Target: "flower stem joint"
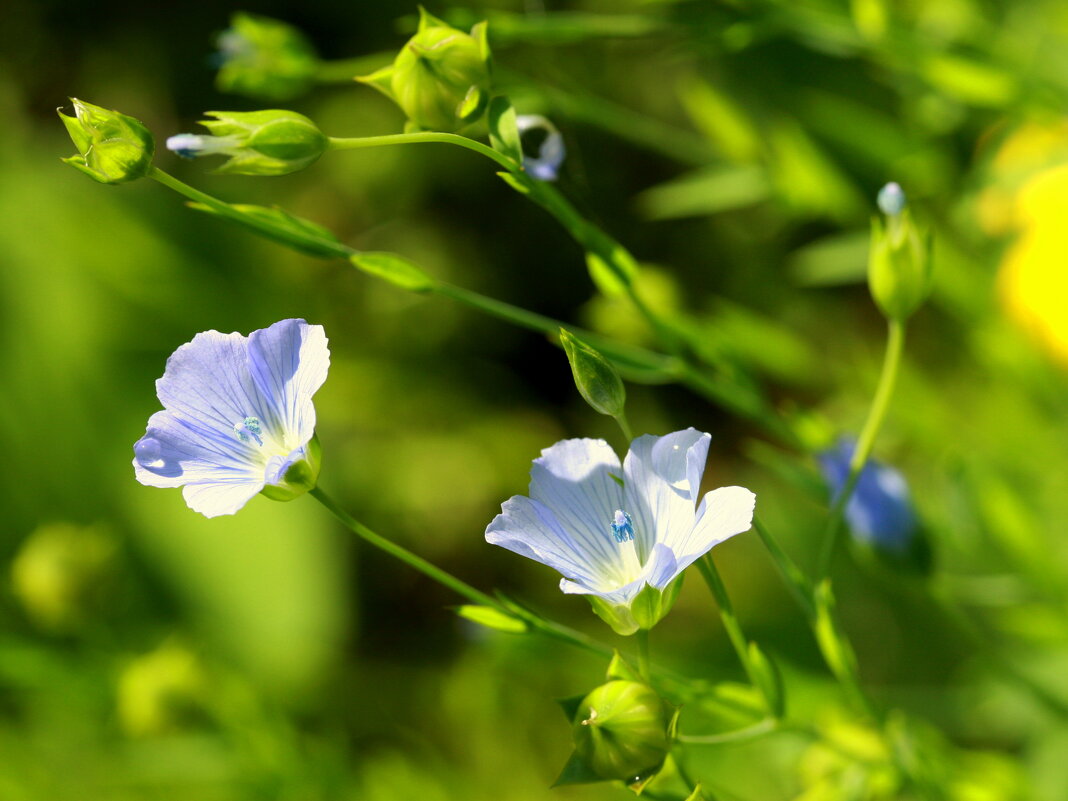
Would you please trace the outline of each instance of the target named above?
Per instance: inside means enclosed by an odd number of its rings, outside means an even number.
[[[206,112],[212,119],[199,123],[210,131],[210,135],[180,134],[169,137],[166,144],[168,149],[185,158],[218,155],[229,156],[228,160],[215,171],[222,174],[278,176],[302,170],[316,161],[328,147],[328,139],[308,117],[293,111],[272,109],[252,112]]]
[[[873,218],[868,274],[870,290],[873,298],[885,316],[890,320],[904,321],[921,306],[930,291],[932,262],[930,233],[915,223],[903,192],[897,183],[889,183],[878,194],[878,205],[882,214]]]
[[[154,152],[154,137],[141,122],[129,116],[72,98],[75,113],[73,117],[57,111],[78,151],[77,155],[62,160],[100,183],[118,184],[144,177],[151,169]]]
[[[476,121],[483,115],[490,97],[490,54],[485,21],[475,25],[470,34],[463,33],[431,15],[421,8],[419,26],[416,33],[405,45],[390,66],[356,79],[375,88],[397,103],[407,116],[410,129],[455,132]]]

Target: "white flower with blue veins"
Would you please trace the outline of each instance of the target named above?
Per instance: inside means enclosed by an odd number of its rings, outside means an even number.
[[[209,517],[235,513],[260,491],[276,500],[289,500],[314,487],[318,472],[318,442],[314,439],[316,415],[312,397],[326,379],[330,356],[323,328],[298,319],[287,319],[247,336],[209,331],[200,333],[169,356],[163,377],[156,382],[157,395],[165,408],[150,417],[145,435],[134,445],[136,478],[144,485],[165,488],[182,487],[188,507]]]
[[[677,581],[686,567],[721,542],[750,528],[755,504],[755,494],[742,487],[725,487],[706,493],[698,506],[697,502],[711,436],[691,428],[660,437],[647,435],[634,439],[623,463],[604,440],[574,439],[557,442],[532,463],[529,497],[516,495],[503,504],[502,511],[486,529],[486,540],[556,569],[564,576],[559,585],[563,593],[587,595],[597,613],[622,635],[653,626],[669,610],[679,586]]]

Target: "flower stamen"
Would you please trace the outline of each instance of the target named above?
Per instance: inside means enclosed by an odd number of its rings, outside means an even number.
[[[240,441],[247,443],[254,439],[258,445],[263,446],[262,434],[261,422],[257,417],[248,416],[238,423],[234,424],[234,431]]]
[[[627,512],[617,509],[614,513],[611,528],[614,538],[617,543],[621,543],[634,540],[634,534],[631,516]]]

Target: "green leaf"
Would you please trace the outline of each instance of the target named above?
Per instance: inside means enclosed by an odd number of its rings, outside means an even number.
[[[824,580],[815,589],[816,622],[815,631],[818,644],[824,657],[835,676],[856,675],[857,664],[855,655],[847,640],[842,636],[838,626],[835,610],[835,601],[829,580]]]
[[[414,263],[396,254],[385,252],[361,252],[351,256],[350,261],[360,270],[407,290],[418,292],[426,292],[434,288],[436,282]]]
[[[492,99],[489,105],[487,118],[489,130],[490,142],[493,148],[507,156],[516,162],[517,166],[522,164],[523,156],[520,135],[517,127],[515,110],[508,98],[504,96],[497,96]]]
[[[260,235],[291,247],[306,254],[323,258],[334,258],[348,255],[348,249],[331,231],[313,222],[291,214],[280,208],[245,204],[225,204],[233,211],[241,215],[242,219],[232,217],[211,206],[196,202],[189,202],[187,207],[232,221],[250,228]]]
[[[785,699],[781,675],[775,664],[767,657],[755,642],[750,642],[748,650],[749,664],[753,681],[757,685],[768,704],[769,711],[775,718],[781,718],[785,710]]]
[[[497,173],[508,185],[521,194],[528,195],[531,191],[531,187],[525,183],[522,179],[510,173],[501,171]]]
[[[528,625],[523,621],[492,607],[480,605],[462,605],[455,610],[460,617],[496,631],[519,634],[526,633],[529,629]]]

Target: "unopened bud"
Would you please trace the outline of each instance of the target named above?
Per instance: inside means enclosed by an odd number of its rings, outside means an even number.
[[[478,120],[483,114],[489,101],[490,85],[490,56],[485,22],[479,23],[468,34],[451,27],[422,9],[418,31],[404,46],[392,65],[369,75],[356,78],[374,87],[397,103],[407,116],[411,125],[419,129],[448,132],[456,131]]]
[[[560,340],[569,361],[576,386],[582,396],[593,409],[602,414],[617,417],[623,413],[625,401],[625,390],[622,380],[614,367],[601,353],[578,339],[564,329],[560,329]]]
[[[626,680],[613,680],[593,690],[579,704],[573,720],[573,733],[577,756],[601,779],[633,781],[660,767],[669,752],[672,711],[646,683]]]
[[[63,161],[102,183],[117,184],[144,177],[151,168],[154,151],[153,136],[141,122],[129,116],[72,98],[75,113],[74,117],[58,112],[79,153]]]
[[[884,215],[873,218],[868,277],[871,294],[886,317],[893,320],[903,321],[919,308],[929,293],[931,278],[931,240],[929,234],[919,228],[913,220],[904,193],[897,184],[888,184],[879,193],[878,204]]]
[[[219,91],[274,101],[283,101],[299,96],[311,88],[320,66],[320,61],[312,46],[299,30],[278,20],[238,11],[231,19],[231,27],[218,36],[220,68],[216,80]]]
[[[315,162],[329,146],[329,140],[307,116],[289,110],[264,110],[252,112],[205,112],[214,119],[201,121],[201,125],[209,129],[211,135],[181,134],[169,137],[166,144],[168,149],[185,158],[218,155],[230,157],[215,171],[226,174],[260,175],[275,176],[296,172]]]

